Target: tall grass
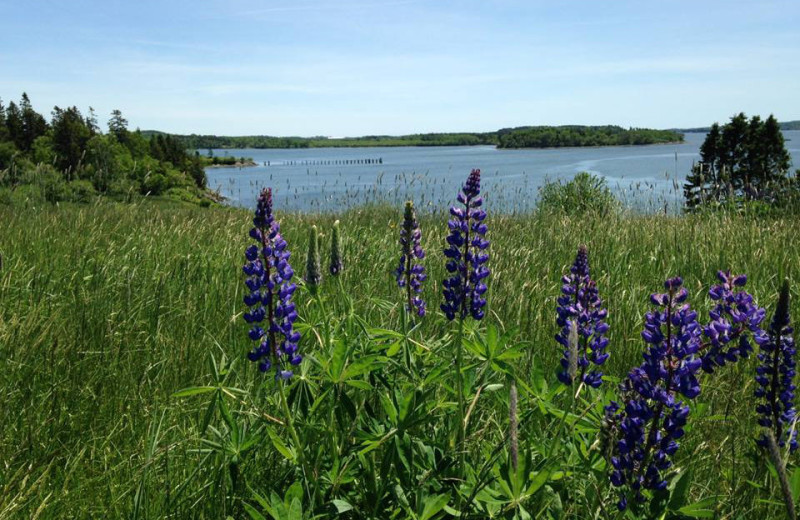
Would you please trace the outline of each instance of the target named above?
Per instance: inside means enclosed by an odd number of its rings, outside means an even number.
[[[290,487],[298,475],[278,448],[294,449],[283,433],[274,385],[245,360],[249,344],[243,322],[241,263],[251,214],[237,209],[203,209],[145,203],[126,205],[103,203],[86,206],[0,207],[0,473],[0,518],[127,517],[218,518],[268,510],[272,490],[292,509],[292,496],[307,496],[307,490]],[[523,353],[514,367],[515,378],[530,387],[554,386],[560,350],[553,339],[560,281],[581,242],[589,247],[593,273],[610,314],[608,376],[622,378],[641,358],[640,330],[649,293],[659,289],[665,276],[682,275],[697,310],[709,309],[705,293],[720,268],[748,274],[748,288],[762,306],[772,307],[782,278],[800,279],[800,226],[796,220],[731,215],[571,217],[533,214],[490,216],[492,264],[486,324],[506,333],[502,340]],[[317,378],[330,373],[340,350],[383,356],[396,376],[413,383],[432,416],[453,399],[425,394],[436,379],[433,367],[448,363],[448,330],[437,309],[440,298],[436,282],[445,276],[441,254],[446,228],[440,214],[420,215],[430,281],[424,292],[431,313],[405,338],[402,299],[391,274],[397,260],[402,208],[376,206],[323,215],[278,215],[298,267],[313,223],[327,236],[335,219],[340,220],[345,271],[322,282],[317,300],[303,290],[296,297],[304,336],[300,350],[306,357],[291,393],[308,440],[316,441],[309,464],[352,442],[363,447],[374,441],[365,424],[337,415],[341,409],[323,405],[327,417],[319,417],[314,406],[332,397],[318,394]],[[677,466],[692,467],[692,497],[714,497],[712,509],[721,517],[783,514],[776,490],[755,462],[752,360],[705,379],[699,407],[676,460]],[[508,421],[508,392],[491,392],[492,384],[506,383],[471,349],[473,411],[468,449],[478,456],[501,444]],[[520,452],[540,445],[557,419],[537,412],[535,393],[520,386]],[[579,476],[566,473],[552,480],[551,493],[575,499],[561,504],[564,517],[588,518],[589,492]],[[314,479],[331,482],[317,509],[348,510],[337,493],[353,486],[344,469],[320,466]],[[411,350],[418,364],[403,368],[390,352],[398,341]],[[359,388],[342,382],[330,386],[340,403]],[[380,519],[384,510],[365,511],[355,503],[347,514]],[[359,377],[373,388],[393,388],[363,372]],[[349,461],[366,465],[382,445]],[[175,397],[177,390],[200,386],[195,395]],[[357,417],[370,403],[351,399]]]

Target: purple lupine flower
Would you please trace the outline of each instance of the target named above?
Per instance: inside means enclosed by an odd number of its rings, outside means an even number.
[[[448,222],[450,233],[447,239],[447,247],[443,252],[448,259],[446,267],[450,276],[443,281],[443,294],[446,301],[440,307],[450,321],[458,315],[462,319],[469,315],[478,320],[483,319],[486,301],[483,296],[487,290],[484,280],[491,274],[486,264],[490,256],[486,251],[490,243],[485,237],[488,228],[484,222],[487,215],[481,207],[484,201],[480,195],[480,170],[473,169],[457,198],[460,205],[451,207],[450,212],[453,218]]]
[[[244,302],[250,309],[243,317],[251,326],[249,337],[256,344],[247,357],[258,364],[259,370],[266,372],[275,367],[276,377],[287,378],[293,376],[289,367],[297,365],[303,360],[297,351],[300,334],[293,330],[293,324],[298,317],[291,299],[297,285],[291,282],[294,272],[289,263],[290,255],[286,242],[280,234],[280,225],[274,218],[272,211],[272,190],[266,187],[260,194],[250,235],[257,243],[249,246],[245,252],[247,261],[243,268],[246,278],[247,293],[244,297]]]
[[[620,387],[626,402],[620,410],[616,405],[606,409],[607,413],[619,428],[619,438],[610,457],[610,463],[613,469],[610,475],[611,483],[617,487],[627,486],[638,501],[644,500],[641,489],[661,490],[668,486],[662,472],[671,467],[670,458],[679,447],[677,440],[683,436],[689,408],[678,396],[691,400],[701,392],[696,376],[702,362],[696,355],[700,346],[701,328],[697,321],[697,313],[686,303],[687,293],[679,277],[665,281],[666,293],[651,295],[651,302],[658,307],[647,314],[642,337],[649,347],[644,354],[644,363],[632,370]],[[625,492],[617,506],[623,510],[627,505],[627,496]]]
[[[400,232],[400,242],[402,251],[398,267],[395,272],[398,286],[406,289],[406,307],[409,312],[415,310],[416,314],[421,317],[426,314],[426,304],[420,295],[422,291],[422,284],[427,278],[424,266],[419,262],[425,257],[425,253],[421,246],[421,234],[412,202],[407,200],[405,206],[403,226]]]
[[[605,350],[609,342],[605,335],[609,328],[605,321],[607,310],[602,308],[602,303],[595,283],[590,277],[587,247],[581,245],[569,274],[562,278],[562,296],[558,298],[557,315],[557,324],[562,328],[555,340],[564,347],[564,355],[561,361],[563,370],[557,374],[562,383],[570,385],[576,377],[591,387],[598,388],[602,382],[602,372],[598,370],[587,370],[591,363],[599,367],[608,359],[609,355]],[[570,332],[573,322],[577,325],[577,345],[570,345]],[[577,367],[574,374],[570,368],[573,363]]]
[[[751,336],[755,337],[762,334],[761,324],[767,312],[756,305],[751,294],[742,289],[748,278],[744,275],[731,275],[730,271],[719,271],[717,275],[721,283],[712,287],[709,291],[709,297],[717,303],[709,313],[710,321],[704,328],[704,335],[707,341],[703,346],[709,348],[702,356],[703,370],[708,373],[712,373],[716,367],[721,367],[730,362],[735,362],[741,358],[747,358],[752,353]]]
[[[796,388],[793,382],[796,370],[796,353],[789,313],[789,289],[788,282],[784,282],[774,316],[767,331],[757,336],[755,340],[761,349],[757,357],[760,362],[756,373],[756,381],[758,385],[755,391],[755,396],[759,403],[755,408],[759,416],[758,423],[771,432],[780,447],[784,447],[788,441],[791,452],[797,449],[796,411],[794,404],[794,392]],[[764,448],[768,445],[766,432],[757,443]]]

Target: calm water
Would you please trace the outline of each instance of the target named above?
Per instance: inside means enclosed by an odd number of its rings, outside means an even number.
[[[569,179],[577,172],[587,171],[604,177],[617,196],[629,206],[646,211],[664,210],[665,204],[672,212],[682,203],[682,182],[694,161],[700,160],[698,150],[705,134],[688,133],[685,143],[669,145],[521,150],[498,150],[490,146],[457,147],[333,148],[263,150],[253,149],[214,150],[215,154],[251,157],[258,163],[258,167],[208,169],[209,187],[217,190],[234,205],[253,207],[258,193],[264,186],[272,186],[276,205],[283,210],[329,210],[377,201],[399,204],[408,199],[413,199],[418,207],[434,209],[451,203],[459,187],[472,168],[481,168],[487,204],[496,210],[511,211],[530,209],[535,204],[538,189],[546,180]],[[800,167],[800,131],[786,131],[785,136],[795,169]]]

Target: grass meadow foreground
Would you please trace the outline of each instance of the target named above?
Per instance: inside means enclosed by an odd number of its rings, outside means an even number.
[[[800,280],[800,227],[796,219],[734,215],[630,216],[488,215],[491,269],[483,321],[466,323],[459,393],[453,369],[456,329],[440,312],[447,214],[419,215],[427,277],[422,294],[429,312],[415,323],[404,311],[405,294],[395,282],[403,207],[366,207],[332,215],[277,214],[300,280],[312,223],[319,227],[323,277],[316,292],[300,282],[294,298],[302,359],[284,392],[298,438],[289,432],[278,383],[246,359],[252,348],[242,316],[246,309],[242,267],[253,213],[235,209],[104,202],[90,205],[0,206],[0,518],[301,518],[587,518],[652,517],[651,510],[617,510],[618,492],[609,483],[602,436],[603,410],[630,369],[640,364],[645,346],[641,334],[651,293],[661,291],[666,278],[681,276],[693,308],[703,317],[713,305],[707,295],[719,269],[748,274],[747,289],[771,319],[782,280]],[[700,377],[703,392],[691,401],[691,416],[670,470],[669,495],[658,506],[665,517],[770,518],[787,515],[776,473],[758,448],[754,356]],[[578,397],[557,379],[563,349],[557,342],[556,308],[562,282],[581,243],[588,247],[592,275],[608,312],[606,381],[599,389],[584,387]],[[340,220],[342,271],[336,278],[327,272],[333,221]],[[517,405],[518,456],[510,453],[510,400]],[[795,497],[800,489],[800,475],[790,456],[788,472]],[[795,304],[791,321],[800,320]]]

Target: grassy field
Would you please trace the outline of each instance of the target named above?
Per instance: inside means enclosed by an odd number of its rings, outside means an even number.
[[[576,218],[553,216],[488,216],[491,244],[488,313],[478,330],[469,329],[465,376],[471,411],[464,453],[452,454],[453,388],[451,338],[454,330],[438,310],[446,216],[428,215],[420,218],[429,279],[424,295],[431,311],[417,328],[405,335],[400,293],[393,280],[402,208],[365,208],[336,215],[279,215],[297,273],[302,272],[308,226],[319,225],[326,254],[332,220],[341,219],[346,269],[339,279],[327,276],[317,299],[301,286],[296,295],[305,361],[290,389],[290,401],[305,448],[302,464],[285,429],[272,378],[264,378],[244,356],[251,349],[242,316],[242,270],[251,214],[242,210],[190,208],[146,203],[73,206],[0,207],[0,518],[192,518],[297,517],[301,504],[307,516],[354,518],[444,518],[454,514],[467,500],[453,491],[473,487],[486,508],[471,510],[472,517],[522,515],[518,506],[539,518],[614,518],[617,513],[602,464],[579,449],[590,446],[595,413],[615,385],[583,394],[587,412],[574,420],[575,441],[554,447],[551,441],[564,418],[548,406],[567,406],[554,374],[562,351],[553,340],[560,281],[582,243],[589,247],[592,272],[609,311],[608,376],[619,379],[640,362],[643,343],[639,336],[650,293],[661,289],[665,277],[683,275],[693,306],[704,315],[710,306],[706,293],[719,268],[748,274],[748,289],[771,314],[782,279],[800,280],[800,222],[721,215]],[[777,487],[753,446],[757,430],[752,400],[753,358],[704,378],[675,467],[693,470],[687,501],[704,499],[716,518],[773,518],[784,514]],[[502,495],[508,421],[508,383],[513,376],[520,387],[520,450],[531,458],[531,479],[548,469],[540,489]],[[459,456],[469,469],[455,477],[450,472]],[[174,396],[181,389],[204,386],[196,391]]]

